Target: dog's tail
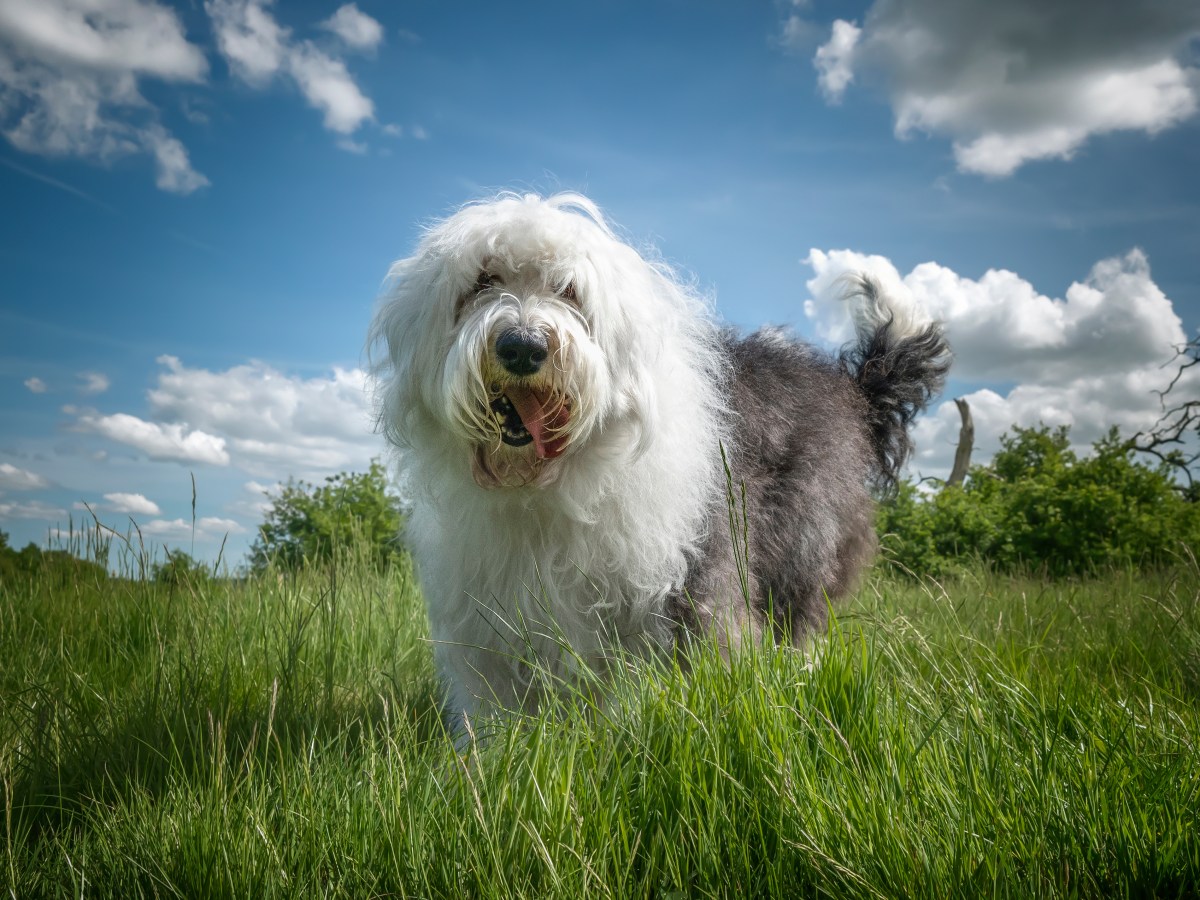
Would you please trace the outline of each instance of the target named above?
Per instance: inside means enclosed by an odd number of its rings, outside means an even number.
[[[935,322],[920,323],[890,302],[874,279],[864,274],[847,277],[846,298],[853,303],[857,340],[841,350],[840,363],[856,383],[868,403],[867,425],[878,462],[877,487],[886,492],[893,488],[913,446],[908,430],[913,420],[940,391],[950,366],[951,354],[941,326]]]

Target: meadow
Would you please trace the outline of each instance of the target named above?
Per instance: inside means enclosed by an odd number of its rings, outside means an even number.
[[[0,583],[0,882],[11,897],[839,897],[1191,897],[1200,889],[1200,574],[1187,557],[1149,574],[1117,569],[1100,577],[1056,580],[971,567],[942,582],[912,579],[877,565],[853,600],[840,604],[816,655],[762,646],[725,660],[703,641],[690,648],[685,673],[673,659],[624,660],[604,682],[579,684],[543,712],[480,724],[477,743],[458,752],[442,727],[421,598],[404,559],[383,569],[349,549],[328,565],[235,578],[140,579],[42,573]]]

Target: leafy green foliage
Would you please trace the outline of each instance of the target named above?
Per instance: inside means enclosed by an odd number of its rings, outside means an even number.
[[[881,507],[879,524],[885,548],[898,564],[917,574],[947,574],[963,567],[965,557],[980,558],[1003,570],[1034,566],[1054,575],[1074,575],[1099,571],[1114,566],[1157,566],[1175,557],[1186,547],[1194,550],[1200,542],[1200,504],[1176,489],[1168,465],[1150,466],[1140,460],[1115,429],[1095,444],[1091,455],[1081,458],[1070,449],[1068,428],[1020,428],[1002,438],[1002,448],[989,465],[973,467],[966,484],[927,496],[911,483],[902,484],[896,496]]]
[[[376,459],[365,473],[341,473],[329,477],[320,485],[290,479],[273,501],[251,550],[250,563],[253,571],[261,571],[271,564],[293,571],[306,563],[323,562],[332,558],[337,547],[352,543],[369,545],[375,565],[381,567],[400,553],[397,537],[402,519],[398,498],[389,493],[385,467]]]
[[[173,586],[203,584],[210,576],[210,570],[208,566],[196,560],[183,551],[177,550],[168,553],[165,561],[153,563],[152,575],[153,581]]]
[[[0,583],[11,583],[18,579],[34,579],[66,584],[76,581],[105,581],[109,574],[103,565],[93,560],[80,558],[64,549],[42,549],[30,542],[20,552],[9,546],[7,533],[0,531]]]

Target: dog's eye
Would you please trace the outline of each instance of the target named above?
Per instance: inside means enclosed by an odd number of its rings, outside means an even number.
[[[577,293],[575,283],[572,281],[566,284],[559,292],[560,297],[570,303],[578,305]]]
[[[485,270],[481,270],[471,288],[457,299],[455,306],[455,321],[459,319],[464,311],[476,298],[482,292],[495,286],[497,279]]]

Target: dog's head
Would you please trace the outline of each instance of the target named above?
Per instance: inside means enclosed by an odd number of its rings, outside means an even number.
[[[649,262],[615,236],[593,203],[577,194],[562,194],[547,198],[509,195],[465,208],[428,230],[415,255],[396,264],[372,330],[373,340],[385,344],[388,358],[375,368],[380,380],[380,421],[387,436],[400,447],[431,446],[449,437],[482,487],[507,487],[550,484],[564,461],[583,452],[595,435],[621,423],[633,454],[653,418],[655,379],[648,376],[661,350],[661,336],[690,315],[689,300],[663,266]]]

